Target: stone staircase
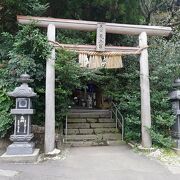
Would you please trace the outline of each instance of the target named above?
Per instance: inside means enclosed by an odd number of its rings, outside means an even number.
[[[64,143],[74,147],[81,146],[89,146],[108,145],[118,145],[123,143],[121,140],[121,135],[118,129],[116,129],[116,125],[114,121],[111,118],[111,112],[108,110],[87,110],[78,109],[74,110],[71,110],[69,114],[68,113],[67,124],[67,135],[64,139]],[[64,129],[64,134],[66,134],[66,129]]]

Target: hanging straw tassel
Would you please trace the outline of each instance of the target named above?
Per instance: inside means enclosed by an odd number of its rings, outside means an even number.
[[[84,54],[84,58],[83,56],[84,60],[84,67],[88,68],[89,67],[89,63],[88,54]]]
[[[90,64],[89,68],[92,69],[101,68],[102,60],[101,56],[97,55],[90,55],[89,62]]]
[[[79,59],[80,67],[83,67],[91,69],[102,68],[111,68],[109,69],[118,68],[122,68],[123,66],[122,59],[121,55],[117,54],[107,53],[105,55],[96,53],[94,52],[82,52],[80,53],[79,54]]]
[[[107,62],[108,60],[108,56],[104,56],[104,58],[101,63],[101,68],[106,68]]]
[[[122,68],[123,67],[122,58],[121,56],[117,55],[116,57],[115,55],[116,61],[116,67],[118,68]]]
[[[110,68],[111,66],[111,60],[112,62],[111,56],[106,56],[106,67],[104,68]]]
[[[101,68],[102,61],[102,57],[98,55],[95,56],[96,68]]]
[[[89,69],[94,69],[95,67],[94,62],[95,64],[95,59],[94,55],[90,55],[89,58]]]
[[[83,54],[81,53],[79,53],[79,61],[80,67],[84,67],[84,65]]]
[[[122,61],[122,57],[118,55],[114,55],[116,56],[109,56],[108,63],[107,61],[107,66],[106,67],[111,69],[116,68],[122,68],[123,66]]]

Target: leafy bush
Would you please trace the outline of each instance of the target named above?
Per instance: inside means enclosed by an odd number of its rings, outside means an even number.
[[[21,26],[19,32],[14,36],[8,33],[2,33],[1,44],[0,49],[4,49],[0,55],[0,62],[3,63],[3,68],[0,69],[0,77],[1,75],[0,84],[0,122],[1,132],[0,136],[3,136],[10,127],[12,122],[12,117],[8,114],[10,113],[10,109],[14,103],[7,95],[7,92],[12,91],[18,85],[17,79],[22,73],[26,73],[30,74],[35,81],[31,85],[39,95],[38,100],[34,100],[36,101],[37,116],[36,114],[35,119],[36,123],[40,123],[44,122],[44,106],[42,106],[44,98],[45,70],[44,72],[46,59],[50,53],[51,47],[49,46],[47,38],[41,33],[39,29],[35,28],[34,24],[26,26]]]
[[[71,101],[70,96],[72,95],[72,91],[76,88],[80,88],[81,86],[80,75],[81,77],[82,70],[76,61],[77,61],[77,55],[74,53],[68,52],[64,50],[58,50],[56,54],[56,67],[55,65],[56,73],[56,119],[59,123],[66,114],[68,109],[69,108],[67,107],[71,105]]]
[[[161,38],[153,38],[151,43],[152,43],[150,50],[150,72],[151,94],[151,99],[152,121],[152,127],[151,131],[152,139],[155,143],[161,146],[170,147],[172,143],[170,136],[170,129],[174,122],[175,118],[172,114],[171,108],[171,104],[169,100],[169,94],[172,89],[172,84],[174,80],[180,76],[180,39],[179,41],[180,33],[176,31],[174,35],[169,41]]]
[[[10,116],[10,108],[12,104],[11,100],[10,99],[7,95],[9,84],[9,82],[3,79],[4,75],[5,77],[7,76],[7,72],[6,68],[1,69],[0,67],[0,78],[1,76],[0,83],[0,137],[4,137],[6,134],[8,130],[11,126],[12,122],[12,118]]]
[[[12,118],[10,116],[9,112],[3,111],[1,111],[0,122],[0,137],[4,137],[6,134],[8,130],[11,126],[13,122]]]
[[[12,122],[12,118],[10,116],[9,110],[11,106],[12,102],[11,104],[10,98],[7,95],[7,94],[6,90],[2,87],[0,87],[0,137],[4,137],[7,132],[7,131],[11,126]]]

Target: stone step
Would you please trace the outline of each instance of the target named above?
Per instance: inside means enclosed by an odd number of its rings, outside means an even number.
[[[104,109],[70,109],[69,112],[72,113],[103,113],[110,112],[110,110],[106,109],[102,110]]]
[[[89,141],[71,141],[65,142],[65,144],[71,147],[81,147],[96,146],[109,146],[107,145],[113,146],[117,146],[127,144],[123,141],[119,141],[121,140],[113,141],[113,140],[111,141],[103,141],[99,142]]]
[[[99,134],[108,133],[117,133],[120,131],[118,129],[114,128],[95,128],[94,131],[95,134]]]
[[[91,140],[98,141],[102,140],[103,136],[101,135],[67,135],[66,140],[69,141],[87,141]]]
[[[66,140],[69,141],[85,141],[94,140],[92,141],[97,142],[105,140],[105,141],[110,140],[121,140],[121,134],[117,133],[108,133],[106,134],[89,135],[67,135]]]
[[[79,129],[67,129],[67,134],[70,135],[75,135],[80,134],[80,133]],[[66,134],[66,129],[64,129],[64,134]]]
[[[92,129],[67,129],[67,134],[69,135],[73,135],[88,134],[96,134],[111,133],[118,133],[119,131],[118,129],[114,128],[96,128]],[[65,135],[66,131],[64,128],[64,133]]]
[[[114,122],[114,120],[110,118],[100,118],[99,117],[98,122],[103,123]]]
[[[79,134],[85,135],[88,134],[94,134],[94,130],[92,129],[79,129]]]
[[[67,128],[70,129],[85,129],[92,128],[90,129],[99,128],[114,128],[116,127],[116,123],[110,122],[112,123],[68,123]]]
[[[68,118],[67,122],[70,123],[87,123],[85,122],[90,123],[94,123],[98,122],[98,118]]]
[[[90,123],[68,123],[67,127],[69,128],[67,129],[86,129],[90,128]]]
[[[102,118],[100,117],[104,118],[102,117],[106,118],[110,118],[111,116],[111,112],[109,111],[102,112],[104,111],[100,112],[89,112],[77,113],[71,112],[68,114],[68,118],[97,118],[99,117]]]
[[[103,123],[114,122],[114,120],[110,118],[68,118],[68,121],[66,122],[71,123],[87,123],[85,122],[90,123],[98,123],[96,122]]]
[[[104,141],[99,142],[89,141],[67,141],[69,142],[65,142],[65,144],[71,147],[82,147],[97,146],[107,146],[108,145],[107,142],[102,142]]]
[[[94,134],[94,130],[92,129],[67,129],[67,134],[70,135],[78,135],[83,134],[81,135],[88,134]],[[66,130],[64,130],[64,135],[66,132]]]
[[[65,140],[65,144],[76,147],[81,146],[79,147],[86,146],[95,146],[114,145],[118,145],[122,144],[121,138],[121,134],[120,134],[118,129],[116,129],[116,124],[111,118],[111,112],[108,110],[95,110],[83,109],[85,110],[79,109],[73,109],[75,110],[71,110],[69,114],[68,113],[67,135],[64,140]],[[64,128],[64,133],[65,135],[66,131]]]
[[[86,122],[91,123],[97,123],[98,122],[98,118],[88,118],[87,117]]]
[[[86,118],[68,118],[67,122],[70,123],[86,123]]]
[[[90,127],[93,128],[115,128],[116,127],[116,123],[111,123],[113,122],[109,123],[90,123]]]

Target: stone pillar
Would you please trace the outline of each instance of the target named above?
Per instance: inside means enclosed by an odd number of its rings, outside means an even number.
[[[53,151],[55,147],[55,49],[53,48],[50,56],[47,60],[46,65],[46,94],[45,101],[46,99],[45,108],[45,147],[45,152],[46,154]],[[47,30],[47,36],[49,41],[55,41],[55,25],[51,24],[49,24]]]
[[[139,36],[139,45],[142,49],[140,57],[140,80],[141,98],[141,124],[142,142],[142,146],[145,148],[149,148],[152,146],[152,142],[150,134],[148,130],[148,128],[151,128],[151,119],[150,100],[150,94],[149,75],[149,69],[148,60],[147,41],[147,36],[146,32],[142,32]]]

